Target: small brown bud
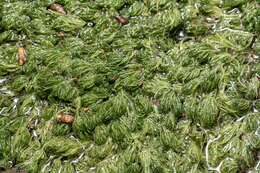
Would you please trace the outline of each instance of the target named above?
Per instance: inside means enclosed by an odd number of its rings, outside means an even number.
[[[25,48],[21,47],[19,47],[18,50],[18,64],[20,65],[24,65],[26,62],[26,52]]]
[[[72,124],[73,123],[75,118],[74,117],[74,116],[67,114],[65,114],[62,112],[58,114],[57,117],[57,121],[60,123],[68,124]]]
[[[122,25],[125,25],[129,23],[128,19],[122,16],[116,16],[115,18],[118,23]]]
[[[51,4],[48,8],[53,11],[56,11],[57,12],[65,15],[66,13],[66,12],[63,6],[59,4],[55,3]]]
[[[65,33],[64,32],[61,32],[57,33],[58,36],[62,38],[66,37],[65,36]]]
[[[84,110],[83,111],[87,113],[90,112],[91,112],[91,108],[87,107],[82,109]]]

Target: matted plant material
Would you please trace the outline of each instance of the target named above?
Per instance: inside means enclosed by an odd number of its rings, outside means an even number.
[[[226,173],[256,173],[260,171],[260,16],[260,1],[256,0],[90,0],[43,0],[25,1],[19,0],[5,1],[1,0],[0,5],[0,171],[38,173],[87,173],[205,173],[209,172]]]

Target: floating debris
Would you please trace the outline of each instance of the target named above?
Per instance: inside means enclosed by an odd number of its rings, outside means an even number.
[[[57,3],[52,3],[54,4],[51,4],[48,8],[53,11],[56,11],[57,12],[65,15],[66,13],[66,12],[63,6]]]
[[[116,16],[115,18],[118,23],[122,25],[125,25],[129,23],[128,19],[122,16]]]
[[[20,65],[24,65],[25,64],[27,60],[27,56],[26,51],[24,47],[19,47],[18,50],[18,56],[17,54],[18,60],[18,64]]]
[[[66,114],[62,112],[58,114],[57,117],[57,121],[61,123],[68,124],[72,124],[73,123],[75,118],[73,118],[75,117],[69,114]]]

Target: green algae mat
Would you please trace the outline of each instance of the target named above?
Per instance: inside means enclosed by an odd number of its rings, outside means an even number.
[[[209,173],[260,173],[260,23],[260,0],[254,0],[57,0],[1,0],[0,5],[0,172],[55,173]]]

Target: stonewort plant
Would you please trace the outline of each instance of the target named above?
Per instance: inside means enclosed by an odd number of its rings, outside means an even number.
[[[260,0],[56,0],[1,0],[0,6],[0,171],[10,171],[34,173],[86,173],[206,173],[210,172],[223,173],[256,173],[260,171],[260,34]]]

